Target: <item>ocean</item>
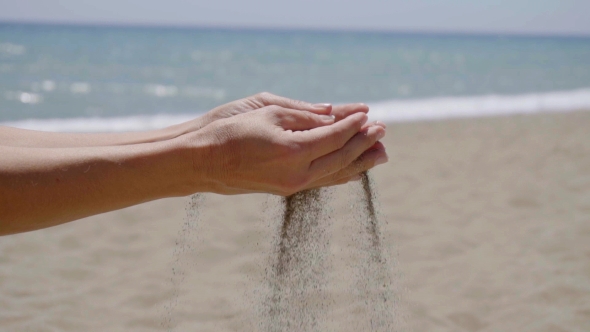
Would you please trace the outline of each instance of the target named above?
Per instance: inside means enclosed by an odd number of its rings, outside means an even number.
[[[195,117],[218,105],[262,91],[313,102],[365,102],[371,106],[371,118],[387,121],[408,121],[521,113],[590,109],[590,37],[549,37],[334,31],[251,30],[205,28],[82,26],[0,23],[0,123],[24,128],[54,131],[108,131],[141,130],[162,127]]]

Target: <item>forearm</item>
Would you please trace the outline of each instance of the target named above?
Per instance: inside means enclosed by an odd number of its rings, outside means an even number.
[[[74,148],[28,148],[0,147],[0,200],[0,235],[23,232],[48,227],[96,214],[118,209],[156,199],[190,194],[195,191],[194,169],[192,163],[192,157],[180,138],[163,142],[133,145],[108,147]]]
[[[157,142],[172,139],[193,130],[200,128],[202,119],[198,118],[193,121],[156,130],[137,132],[113,133],[60,133],[39,131],[22,129],[4,126],[0,126],[0,146],[43,148],[89,147],[108,146],[116,146]]]

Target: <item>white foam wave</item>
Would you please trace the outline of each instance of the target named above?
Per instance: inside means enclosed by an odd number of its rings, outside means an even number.
[[[416,100],[397,100],[369,103],[370,109],[369,117],[374,120],[380,120],[386,122],[403,122],[468,117],[473,117],[550,112],[564,112],[580,110],[590,110],[590,88],[568,91],[515,95],[500,95],[436,98]],[[106,118],[37,119],[22,120],[2,123],[6,125],[26,129],[60,132],[111,132],[148,130],[161,128],[186,121],[195,118],[199,114],[182,114],[170,115],[160,114],[158,115],[148,115]]]
[[[590,110],[590,89],[580,89],[571,91],[559,91],[543,93],[537,93],[518,95],[498,95],[436,98],[417,100],[397,100],[378,102],[369,104],[371,110],[369,114],[371,119],[387,122],[398,122],[428,120],[435,120],[453,118],[490,116],[552,112],[564,112],[580,110]]]

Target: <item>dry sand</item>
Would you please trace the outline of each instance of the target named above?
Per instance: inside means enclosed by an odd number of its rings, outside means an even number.
[[[575,113],[460,120],[390,125],[385,143],[392,161],[372,172],[378,190],[383,221],[382,230],[385,244],[392,248],[398,300],[395,316],[400,331],[590,331],[590,113]],[[186,198],[162,200],[36,232],[0,238],[0,331],[159,331],[174,292],[172,278],[173,252],[185,215]],[[260,301],[264,292],[264,277],[279,219],[275,216],[281,200],[263,195],[226,197],[207,194],[197,230],[193,232],[194,250],[185,251],[178,260],[185,272],[184,282],[175,281],[180,295],[171,319],[176,331],[256,331],[259,325]],[[348,185],[335,189],[330,207],[335,212],[327,230],[331,242],[327,291],[328,306],[323,324],[325,331],[359,331],[363,309],[355,286],[358,280],[358,241],[353,241],[359,230],[351,216],[351,191],[355,187]],[[264,217],[263,204],[273,213],[275,218]]]

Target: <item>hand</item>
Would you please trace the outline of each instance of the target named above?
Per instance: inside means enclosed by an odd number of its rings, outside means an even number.
[[[191,177],[197,181],[198,191],[207,191],[225,194],[235,194],[257,192],[264,192],[287,196],[302,190],[328,185],[343,183],[354,178],[357,174],[374,166],[386,157],[383,146],[376,142],[385,135],[385,129],[379,125],[364,126],[368,117],[362,112],[353,113],[336,122],[331,116],[277,106],[266,106],[253,111],[214,121],[202,129],[186,136],[186,144],[192,147],[193,154],[192,158],[195,174]]]
[[[367,113],[369,109],[366,105],[358,103],[333,106],[329,104],[313,104],[274,95],[270,93],[264,92],[252,96],[228,103],[215,108],[198,118],[175,126],[175,132],[182,134],[193,132],[198,130],[217,120],[223,119],[269,106],[279,106],[284,108],[311,112],[317,114],[334,115],[336,122],[354,113],[360,112]]]

